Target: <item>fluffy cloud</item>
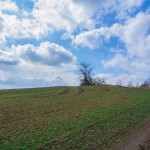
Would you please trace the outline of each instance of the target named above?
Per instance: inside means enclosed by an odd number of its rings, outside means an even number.
[[[51,39],[53,33],[60,36],[60,34],[65,35],[63,40],[70,38],[74,46],[85,46],[91,49],[99,48],[108,42],[113,36],[123,44],[123,53],[119,51],[109,54],[108,58],[101,62],[105,68],[119,68],[127,71],[130,75],[124,74],[117,76],[109,74],[105,74],[105,76],[111,79],[108,81],[115,83],[117,79],[123,79],[127,78],[134,80],[136,79],[141,80],[136,75],[143,77],[147,77],[149,73],[148,69],[150,66],[149,60],[150,50],[150,36],[149,32],[150,26],[150,14],[148,11],[138,13],[138,8],[142,5],[145,0],[111,0],[81,0],[39,0],[33,1],[34,5],[27,13],[27,9],[20,9],[24,7],[11,0],[0,0],[0,58],[1,70],[0,75],[3,80],[5,75],[6,76],[5,80],[1,81],[0,85],[4,84],[11,87],[15,84],[18,86],[24,85],[25,86],[32,84],[37,85],[57,85],[57,83],[72,85],[77,84],[77,78],[74,72],[76,68],[75,62],[77,58],[68,50],[56,44],[49,42],[44,42],[37,46],[33,45],[32,41],[25,45],[18,45],[17,41],[33,38],[37,44],[44,40],[43,37]],[[112,17],[108,26],[105,25],[105,15],[107,21],[108,17]],[[7,75],[12,73],[12,78]],[[15,46],[10,45],[14,42]],[[120,46],[118,50],[122,50]],[[115,47],[111,48],[115,50]],[[102,73],[100,76],[104,76]]]
[[[101,28],[85,32],[82,33],[78,35],[73,39],[73,43],[77,45],[88,46],[88,47],[93,49],[99,47],[97,46],[101,46],[100,43],[102,44],[101,40],[100,39],[102,38],[108,40],[112,37],[116,37],[124,44],[127,51],[127,55],[131,56],[129,57],[134,57],[145,58],[149,59],[150,51],[149,46],[150,48],[150,35],[149,31],[150,27],[150,13],[148,12],[142,13],[140,12],[133,18],[128,19],[124,24],[120,24],[116,23],[114,24],[110,27],[101,27]]]
[[[97,47],[101,46],[100,35],[100,31],[97,29],[94,30],[86,32],[84,32],[80,34],[75,37],[73,37],[73,44],[76,45],[80,45],[84,47],[85,46],[90,48],[91,49],[97,48]]]
[[[127,0],[123,0],[125,1],[118,0],[118,1],[122,7],[126,7],[124,9],[130,8],[137,7],[141,6],[143,4],[144,0],[131,0],[133,1]]]
[[[18,7],[17,6],[13,1],[9,0],[4,0],[0,1],[0,11],[18,11]]]
[[[126,55],[119,54],[115,55],[112,59],[109,60],[104,63],[105,67],[120,67],[120,68],[134,72],[134,73],[143,71],[144,73],[148,75],[148,69],[150,66],[149,60],[150,52],[150,35],[149,31],[150,27],[150,14],[146,12],[147,13],[140,13],[134,18],[129,19],[125,24],[126,25],[119,26],[116,29],[114,33],[111,31],[112,35],[119,37],[121,41],[125,44],[126,50],[127,51]]]
[[[103,61],[102,63],[104,64],[104,67],[114,67],[128,70],[129,68],[128,60],[125,56],[124,58],[124,55],[120,54],[116,54],[113,58],[107,61]]]
[[[106,1],[100,0],[85,0],[79,1],[81,0],[72,0],[76,3],[78,3],[82,5],[87,6],[90,11],[92,8],[93,13],[95,13],[99,12],[101,17],[108,14],[115,12],[116,14],[116,19],[120,20],[124,19],[128,19],[130,16],[130,14],[134,12],[136,8],[140,7],[144,2],[146,0],[123,0],[125,1],[119,0],[104,0]]]
[[[126,85],[130,80],[135,82],[138,81],[143,82],[143,80],[149,77],[149,71],[150,65],[149,61],[150,51],[150,15],[149,11],[145,11],[147,12],[142,12],[138,13],[135,17],[130,18],[127,20],[122,24],[116,23],[109,27],[100,27],[99,29],[95,29],[90,31],[84,32],[80,34],[73,38],[73,42],[75,45],[79,45],[88,47],[92,49],[94,49],[103,46],[103,42],[108,41],[113,37],[115,37],[121,41],[125,48],[124,49],[123,53],[118,52],[118,53],[114,55],[103,61],[102,62],[105,68],[112,68],[121,69],[126,71],[130,74],[124,74],[117,76],[110,77],[109,83],[113,83],[111,82],[112,80],[114,85],[118,79],[123,80],[127,79],[126,80]],[[139,6],[141,2],[143,1],[139,1]]]
[[[4,27],[3,20],[4,19],[0,17],[0,34],[2,34],[2,31]],[[6,41],[5,42],[5,37],[1,35],[0,38],[0,45],[1,45],[5,43]],[[1,47],[2,46],[0,46],[0,47]]]
[[[0,14],[0,18],[2,18],[3,29],[2,29],[1,33],[1,37],[3,37],[3,39],[11,38],[12,39],[29,38],[33,38],[38,39],[42,36],[46,34],[46,31],[47,27],[43,25],[40,25],[35,19],[23,18],[21,19],[16,16],[17,15]]]
[[[103,1],[99,1],[95,0],[94,3],[92,0],[84,1],[86,0],[81,1],[67,0],[56,0],[58,1],[53,0],[49,1],[50,0],[38,0],[34,2],[34,6],[31,12],[29,13],[19,9],[15,3],[9,0],[5,0],[0,2],[0,9],[0,17],[3,21],[3,29],[1,33],[0,43],[4,42],[5,40],[9,38],[13,39],[28,38],[40,39],[44,36],[46,36],[50,33],[56,31],[63,31],[69,33],[74,33],[75,31],[79,31],[95,29],[96,25],[101,23],[97,21],[96,17],[94,18],[95,15],[99,16],[99,15],[103,16],[113,12],[120,14],[121,10],[124,12],[131,10],[135,7],[139,7],[143,2],[143,0],[133,1],[127,0],[123,1],[119,0],[114,0],[110,2],[109,0]],[[18,11],[18,12],[11,14],[6,12],[9,11]],[[6,9],[7,11],[2,11]],[[93,45],[95,42],[93,40]]]
[[[150,63],[146,61],[141,58],[130,58],[127,56],[125,56],[121,54],[116,54],[114,57],[108,60],[102,61],[102,62],[104,66],[104,67],[108,68],[110,67],[114,68],[118,68],[129,71],[131,73],[136,73],[134,74],[142,72],[146,74],[144,75],[149,75],[149,71]]]
[[[122,34],[121,31],[118,35],[120,38],[125,44],[129,55],[140,57],[146,57],[150,55],[150,48],[149,50],[150,44],[150,35],[149,31],[150,27],[150,13],[140,13],[134,18],[132,18],[127,21],[125,25],[126,26],[121,27],[122,29]]]
[[[46,36],[50,33],[54,32],[55,31],[64,31],[70,33],[74,32],[74,31],[86,29],[87,30],[93,29],[95,26],[95,22],[92,18],[92,12],[87,10],[84,6],[77,5],[77,4],[70,0],[57,0],[59,1],[51,0],[52,1],[46,0],[38,0],[33,3],[35,4],[34,5],[33,9],[30,13],[23,11],[25,10],[19,10],[18,12],[14,13],[7,13],[7,11],[2,11],[5,10],[16,10],[18,9],[14,2],[10,1],[3,1],[0,3],[4,3],[4,7],[0,9],[0,15],[1,21],[0,25],[1,27],[3,23],[3,30],[0,31],[1,35],[0,41],[1,43],[5,40],[9,38],[14,39],[18,39],[29,38],[40,39],[44,36]]]
[[[120,81],[122,85],[127,86],[128,86],[128,84],[132,82],[133,85],[135,86],[139,85],[138,86],[142,84],[147,77],[146,75],[142,73],[136,74],[124,74],[120,73],[119,75],[109,74],[107,73],[103,74],[98,74],[95,76],[103,79],[105,79],[106,83],[109,84],[115,85],[119,83]]]
[[[90,49],[94,49],[99,47],[103,45],[103,41],[108,40],[112,37],[110,36],[115,36],[120,29],[121,28],[117,26],[119,26],[117,23],[115,24],[110,27],[101,27],[98,29],[91,30],[89,31],[83,32],[72,38],[73,40],[73,44],[78,45],[89,47]]]
[[[0,63],[5,64],[12,65],[16,65],[18,62],[15,56],[13,51],[7,52],[9,51],[4,51],[0,50]]]
[[[11,75],[8,73],[0,70],[0,81],[4,81],[8,79],[7,78]]]
[[[116,13],[117,11],[116,19],[126,19],[130,18],[130,14],[132,14],[136,9],[137,8],[141,6],[144,2],[146,0],[131,0],[133,1],[129,0],[125,0],[123,1],[121,0],[117,0],[117,2],[115,8]]]
[[[19,88],[32,87],[51,86],[63,86],[67,85],[70,86],[77,85],[79,84],[77,75],[74,72],[76,68],[75,67],[73,64],[60,66],[53,66],[39,65],[28,63],[24,63],[26,64],[12,65],[14,66],[6,65],[1,65],[1,68],[3,68],[0,74],[0,77],[4,77],[0,79],[0,87],[5,88]],[[5,75],[4,73],[5,71]]]
[[[150,63],[148,61],[141,58],[130,58],[129,56],[125,56],[121,54],[116,54],[115,56],[108,60],[102,61],[102,65],[103,64],[105,68],[115,68],[120,70],[120,74],[115,76],[113,75],[108,78],[106,78],[108,82],[109,83],[113,84],[117,83],[117,81],[121,80],[124,85],[125,85],[129,84],[127,83],[131,81],[134,83],[135,86],[137,83],[137,81],[140,85],[145,79],[149,78],[149,73]],[[123,70],[127,72],[126,74],[121,74],[121,73]]]
[[[95,25],[94,20],[91,19],[93,13],[87,10],[86,10],[84,6],[77,5],[77,4],[70,0],[56,0],[58,1],[53,0],[49,1],[50,0],[37,0],[39,1],[35,2],[35,6],[33,10],[33,17],[37,19],[41,24],[45,24],[54,29],[55,30],[64,30],[70,33],[78,29],[89,29],[94,28]]]
[[[0,33],[2,31],[3,27],[3,18],[0,17]]]
[[[30,44],[24,45],[12,46],[11,49],[7,50],[8,51],[0,50],[0,63],[6,64],[10,64],[14,65],[18,63],[28,62],[37,63],[53,66],[56,66],[65,64],[74,63],[76,59],[76,57],[70,52],[61,46],[58,45],[53,43],[48,42],[44,42],[38,47],[36,47]]]
[[[69,51],[63,47],[53,43],[48,42],[44,42],[37,46],[37,47],[30,44],[24,45],[13,46],[9,49],[8,47],[6,50],[0,50],[0,61],[1,67],[0,78],[1,76],[0,86],[4,87],[5,88],[26,87],[46,86],[63,85],[77,85],[78,83],[78,79],[76,73],[75,75],[76,67],[76,57]]]
[[[108,9],[112,8],[113,6],[114,8],[117,2],[116,0],[111,0],[113,1],[108,0],[102,1],[104,0],[81,0],[83,1],[79,0],[73,0],[74,2],[84,6],[88,7],[88,9],[92,9],[93,11],[97,11],[95,10],[100,9],[102,11],[103,10],[104,11],[108,11]]]

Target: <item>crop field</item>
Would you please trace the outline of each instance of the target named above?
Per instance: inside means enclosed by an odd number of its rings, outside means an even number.
[[[63,150],[74,149],[83,149],[87,150],[96,149],[110,149],[124,138],[130,133],[134,131],[146,121],[150,119],[150,90],[137,88],[129,88],[105,86],[100,87],[92,86],[87,87],[57,87],[43,88],[27,89],[5,90],[0,90],[0,150],[32,150],[36,149],[41,150],[59,149]]]

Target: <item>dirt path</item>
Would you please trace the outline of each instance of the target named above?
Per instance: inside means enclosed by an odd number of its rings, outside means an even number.
[[[150,120],[146,122],[143,126],[138,129],[132,134],[119,144],[114,147],[113,150],[150,150]]]
[[[78,94],[77,92],[76,96],[79,96],[83,94],[87,94],[96,90],[97,89],[86,90],[86,92],[83,88],[79,87],[78,88]]]
[[[63,91],[57,94],[60,95],[64,94],[69,93],[69,87],[64,87]]]
[[[77,94],[75,95],[77,96],[81,96],[79,95],[83,94],[84,91],[85,90],[80,87],[78,87],[78,91],[79,90]]]

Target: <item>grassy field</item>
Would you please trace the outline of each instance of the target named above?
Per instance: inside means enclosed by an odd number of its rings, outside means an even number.
[[[17,150],[24,149],[22,150],[43,149],[67,149],[101,149],[103,150],[111,148],[129,134],[150,118],[150,90],[146,89],[130,88],[108,87],[110,86],[98,87],[92,86],[94,87],[57,87],[45,88],[29,89],[7,90],[1,90],[0,93],[0,150]]]

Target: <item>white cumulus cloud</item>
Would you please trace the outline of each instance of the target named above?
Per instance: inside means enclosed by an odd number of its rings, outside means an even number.
[[[76,57],[69,51],[65,49],[65,48],[54,43],[47,42],[43,42],[37,47],[30,44],[24,45],[13,46],[9,49],[7,51],[5,50],[0,50],[0,62],[4,64],[12,64],[12,65],[23,62],[29,62],[43,64],[53,66],[61,65],[71,63],[75,63]]]
[[[46,25],[54,30],[58,31],[59,30],[64,30],[70,33],[78,29],[90,29],[94,28],[95,25],[94,20],[91,19],[93,13],[87,10],[86,10],[84,6],[77,5],[77,4],[70,0],[56,0],[58,1],[53,0],[49,1],[50,0],[39,0],[35,2],[35,6],[32,13],[33,13],[33,17],[38,20],[41,24],[46,24]]]
[[[17,6],[13,1],[9,0],[1,0],[0,3],[0,11],[18,11],[19,10]]]
[[[38,46],[30,45],[32,44],[14,46],[14,44],[11,48],[7,48],[4,50],[0,50],[0,60],[1,68],[0,77],[2,78],[0,82],[0,86],[7,88],[22,87],[30,87],[58,85],[78,85],[78,79],[76,73],[75,75],[76,68],[77,70],[76,63],[76,58],[70,51],[59,45],[54,43],[47,42],[43,42]]]

